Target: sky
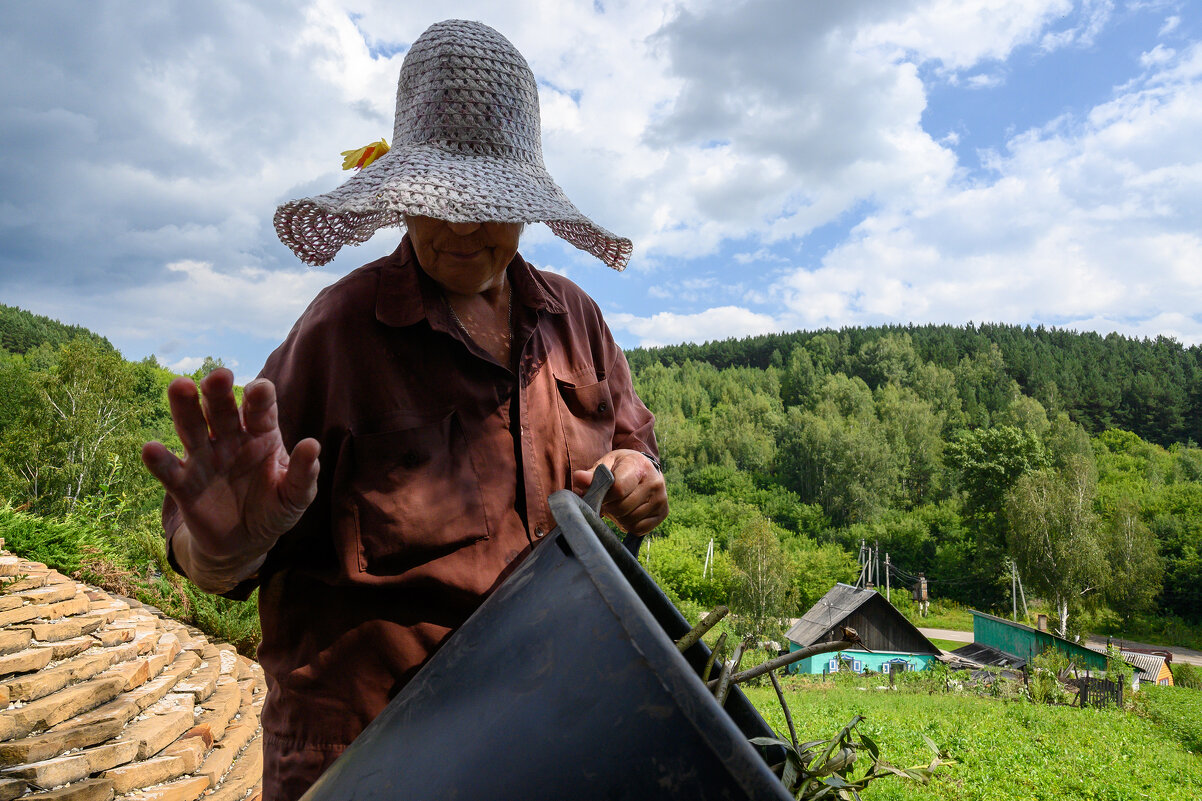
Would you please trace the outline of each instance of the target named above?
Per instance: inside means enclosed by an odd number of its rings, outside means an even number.
[[[545,164],[575,205],[597,223],[634,241],[631,265],[620,274],[558,239],[543,225],[528,226],[520,249],[528,261],[571,278],[598,301],[618,342],[627,348],[856,325],[995,322],[1202,342],[1202,8],[1200,0],[860,0],[850,3],[803,0],[440,0],[65,2],[0,5],[0,301],[104,334],[129,360],[152,356],[178,372],[192,372],[208,355],[224,360],[241,384],[253,377],[318,291],[359,266],[392,251],[400,232],[388,228],[319,269],[303,266],[275,236],[271,218],[278,204],[332,190],[346,179],[339,152],[391,137],[397,76],[409,44],[438,18],[477,19],[498,29],[526,56],[539,82]]]

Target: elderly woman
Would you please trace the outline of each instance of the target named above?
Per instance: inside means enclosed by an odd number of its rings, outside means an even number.
[[[199,384],[180,378],[169,387],[171,409],[186,455],[182,461],[157,442],[144,447],[144,464],[165,486],[164,525],[172,563],[204,589],[242,599],[257,585],[263,636],[258,656],[266,672],[264,798],[296,799],[379,712],[433,652],[555,525],[546,498],[558,488],[585,489],[597,464],[609,465],[616,479],[602,510],[631,535],[642,536],[667,516],[666,492],[658,467],[652,416],[633,391],[628,366],[591,298],[565,278],[534,269],[516,253],[524,223],[537,222],[618,270],[625,265],[631,246],[581,215],[547,174],[542,159],[535,79],[521,55],[499,33],[477,22],[449,21],[433,25],[413,44],[400,71],[393,149],[332,193],[283,205],[274,219],[279,236],[307,263],[326,264],[343,245],[361,243],[383,226],[407,230],[396,252],[351,273],[318,295],[236,406],[230,372],[218,369]]]

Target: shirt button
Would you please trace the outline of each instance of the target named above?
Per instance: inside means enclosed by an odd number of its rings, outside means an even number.
[[[608,408],[607,402],[601,401],[598,406],[598,412],[605,412]]]
[[[540,538],[544,537],[546,532],[541,527],[537,527],[535,531],[536,538]]]

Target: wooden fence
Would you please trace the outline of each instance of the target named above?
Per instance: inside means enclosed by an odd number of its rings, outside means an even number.
[[[1079,694],[1080,704],[1083,708],[1087,706],[1104,707],[1110,705],[1123,706],[1123,686],[1121,682],[1117,682],[1107,679],[1092,677],[1084,677],[1079,680]]]

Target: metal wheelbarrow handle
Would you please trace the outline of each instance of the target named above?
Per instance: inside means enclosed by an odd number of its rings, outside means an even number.
[[[599,517],[602,503],[613,485],[615,479],[611,470],[606,465],[597,465],[594,471],[592,482],[581,501]],[[621,543],[637,559],[643,537],[627,534]]]

